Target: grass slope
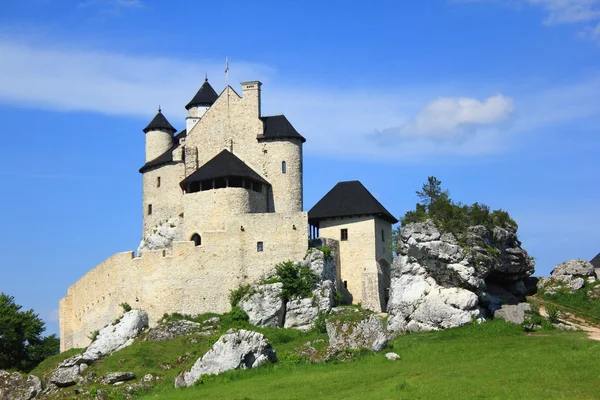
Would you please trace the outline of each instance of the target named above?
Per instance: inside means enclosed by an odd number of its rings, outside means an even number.
[[[393,351],[401,355],[402,360],[393,362],[386,360],[383,353],[362,355],[353,360],[335,364],[281,364],[250,371],[233,371],[212,379],[201,385],[185,389],[162,388],[145,398],[194,399],[430,399],[598,399],[600,343],[588,340],[583,333],[563,332],[554,330],[529,334],[524,333],[520,326],[507,324],[499,319],[482,324],[443,331],[402,336],[391,343]]]

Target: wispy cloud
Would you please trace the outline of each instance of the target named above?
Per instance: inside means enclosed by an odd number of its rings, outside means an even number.
[[[459,87],[415,87],[372,89],[351,88],[343,89],[290,85],[270,66],[230,59],[230,80],[233,84],[244,80],[259,79],[265,83],[263,94],[263,113],[268,114],[285,113],[299,131],[308,139],[307,150],[314,154],[322,153],[328,156],[409,161],[434,155],[463,156],[477,156],[504,151],[516,135],[545,126],[600,114],[600,77],[568,86],[523,94],[509,88],[504,91],[512,95],[498,94],[490,97]],[[32,45],[0,39],[0,103],[32,108],[41,108],[62,111],[88,111],[139,118],[142,126],[153,116],[159,103],[171,122],[177,127],[182,127],[186,112],[184,106],[202,83],[206,71],[217,92],[224,87],[223,61],[207,60],[185,60],[51,47],[46,45]]]
[[[125,10],[142,8],[144,5],[141,0],[86,0],[79,3],[78,6],[80,8],[88,8],[97,10],[100,14],[113,16],[118,17],[122,16]]]
[[[582,26],[578,36],[597,41],[600,45],[600,0],[450,0],[454,3],[492,3],[519,7],[527,5],[529,6],[540,7],[548,14],[544,22],[546,25],[575,24]]]

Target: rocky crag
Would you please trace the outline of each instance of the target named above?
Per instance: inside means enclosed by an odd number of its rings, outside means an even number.
[[[400,232],[398,255],[392,266],[392,275],[388,310],[389,314],[388,329],[395,332],[424,331],[455,327],[494,316],[495,312],[505,305],[518,305],[530,290],[535,288],[530,277],[534,271],[534,261],[521,246],[517,236],[517,228],[509,224],[491,229],[481,225],[469,227],[464,235],[458,238],[451,233],[440,231],[431,219],[427,221],[407,224]]]
[[[266,276],[261,281],[249,287],[248,291],[239,302],[238,306],[248,314],[250,324],[258,326],[280,327],[310,330],[318,317],[319,313],[329,313],[334,305],[336,286],[336,266],[335,262],[338,242],[321,239],[322,248],[311,248],[303,260],[294,264],[299,268],[307,270],[314,274],[315,280],[308,295],[302,296],[298,295],[288,299],[283,297],[284,285],[278,279],[274,271]]]

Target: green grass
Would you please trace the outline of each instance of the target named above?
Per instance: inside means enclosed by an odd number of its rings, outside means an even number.
[[[414,334],[399,337],[391,343],[391,350],[401,355],[401,360],[392,362],[385,359],[384,353],[359,355],[356,359],[341,363],[301,364],[283,364],[247,371],[233,371],[212,379],[201,385],[179,390],[163,387],[144,398],[196,399],[446,399],[598,399],[600,343],[588,340],[583,333],[554,331],[525,334],[520,326],[507,324],[499,319],[482,324],[437,332]]]
[[[589,322],[600,324],[600,282],[596,282],[591,284],[586,283],[585,287],[571,294],[566,291],[560,291],[552,295],[540,293],[536,296],[548,303],[558,306],[562,310],[571,313],[584,319]],[[596,290],[596,294],[594,297],[594,290]]]

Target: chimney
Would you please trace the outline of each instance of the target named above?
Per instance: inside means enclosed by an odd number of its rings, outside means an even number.
[[[261,117],[261,87],[262,83],[259,81],[249,81],[247,82],[242,82],[242,91],[243,99],[244,103],[249,110],[257,117]]]

